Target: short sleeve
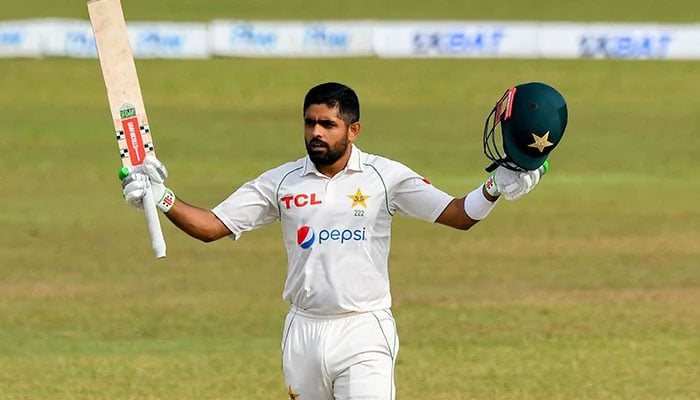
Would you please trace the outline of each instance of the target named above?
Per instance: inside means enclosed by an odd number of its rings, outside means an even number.
[[[391,202],[399,213],[431,222],[435,221],[454,198],[454,197],[435,187],[425,179],[417,176],[401,180],[392,191]]]
[[[211,210],[229,229],[236,240],[245,232],[253,230],[272,223],[278,218],[279,214],[275,200],[275,183],[265,175],[262,175],[256,179],[248,182],[243,185],[222,202]]]

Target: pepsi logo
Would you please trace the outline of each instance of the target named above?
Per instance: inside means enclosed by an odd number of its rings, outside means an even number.
[[[360,242],[367,241],[367,235],[366,226],[358,229],[339,229],[335,228],[331,229],[325,228],[319,230],[317,244],[322,245],[328,242],[334,243],[342,245],[353,242]],[[314,229],[306,225],[300,227],[297,231],[297,244],[303,249],[310,249],[316,240],[316,234]]]
[[[300,247],[304,249],[308,249],[313,245],[315,238],[315,232],[311,227],[307,226],[301,226],[297,231],[297,242]]]

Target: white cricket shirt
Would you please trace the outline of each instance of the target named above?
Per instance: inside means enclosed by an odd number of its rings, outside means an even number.
[[[269,224],[279,219],[288,256],[288,269],[283,298],[301,309],[324,314],[337,314],[355,311],[363,312],[391,308],[391,299],[388,270],[392,216],[397,212],[433,223],[454,197],[436,188],[419,175],[403,164],[380,156],[364,153],[353,144],[349,161],[345,169],[330,179],[319,172],[308,156],[273,169],[246,183],[213,209],[213,213],[231,230],[234,239],[238,239],[243,233]]]

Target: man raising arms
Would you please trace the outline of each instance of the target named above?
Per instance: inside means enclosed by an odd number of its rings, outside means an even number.
[[[354,91],[346,85],[329,81],[311,88],[305,97],[303,107],[304,135],[307,153],[305,157],[271,169],[243,185],[210,211],[191,205],[176,197],[163,183],[168,174],[165,165],[149,156],[144,165],[133,170],[122,182],[126,202],[140,208],[145,190],[151,190],[168,219],[192,237],[208,242],[228,236],[238,241],[245,232],[280,221],[288,258],[287,275],[282,298],[290,304],[282,336],[283,369],[290,398],[302,400],[391,400],[395,399],[394,368],[399,342],[392,314],[388,267],[392,216],[397,213],[465,230],[486,217],[502,195],[511,201],[529,192],[539,181],[541,170],[524,170],[511,160],[497,160],[499,165],[486,182],[459,199],[440,190],[402,163],[362,151],[354,144],[361,131],[359,101]]]

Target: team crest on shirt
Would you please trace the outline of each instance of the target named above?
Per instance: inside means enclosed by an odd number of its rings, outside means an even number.
[[[296,393],[295,394],[291,387],[292,386],[288,386],[288,393],[290,400],[295,400],[300,397],[300,394]]]
[[[353,208],[357,206],[361,206],[367,209],[366,200],[373,196],[363,194],[360,188],[359,187],[355,193],[356,194],[351,194],[346,196],[353,201],[352,202],[351,208]]]
[[[354,217],[364,217],[364,212],[367,207],[366,201],[372,196],[363,193],[359,187],[356,192],[347,196],[352,202],[351,206],[353,213]],[[355,208],[357,207],[363,207],[361,208]]]

